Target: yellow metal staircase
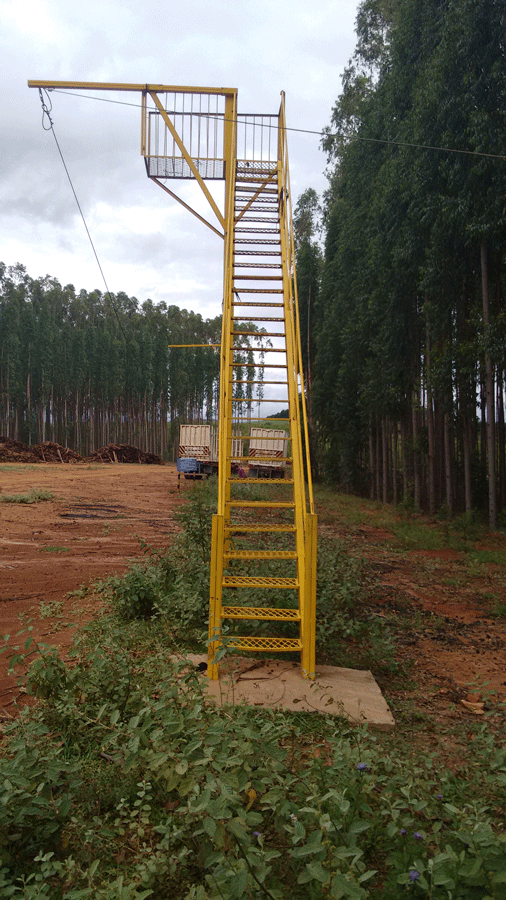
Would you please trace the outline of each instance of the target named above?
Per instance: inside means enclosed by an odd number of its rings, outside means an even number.
[[[219,677],[215,654],[224,643],[232,651],[300,652],[303,674],[314,678],[316,563],[316,521],[312,493],[297,313],[288,165],[283,97],[277,123],[272,116],[238,117],[238,146],[246,148],[242,158],[235,158],[235,177],[230,187],[225,254],[225,284],[220,395],[220,466],[218,512],[213,518],[208,673],[211,678]],[[242,477],[233,470],[232,439],[241,432],[250,451],[239,462],[253,467],[257,477]],[[284,419],[269,419],[262,409],[286,411]],[[259,425],[263,450],[252,450]],[[274,130],[276,139],[265,150],[265,133]],[[244,627],[240,635],[236,632],[234,620],[242,620]]]
[[[284,100],[277,115],[238,115],[236,89],[147,84],[123,84],[65,81],[29,81],[29,86],[41,90],[59,89],[134,92],[142,94],[141,147],[148,177],[224,241],[224,282],[220,380],[218,508],[213,520],[209,630],[209,677],[218,678],[217,650],[224,645],[235,651],[299,652],[304,676],[315,677],[316,520],[312,490],[298,320]],[[214,216],[212,223],[166,185],[172,179],[197,182]],[[221,209],[214,187],[224,180],[226,197]],[[267,420],[273,409],[287,410],[285,420]],[[245,455],[237,459],[238,439],[242,437]],[[235,631],[237,619],[243,622],[241,635]]]

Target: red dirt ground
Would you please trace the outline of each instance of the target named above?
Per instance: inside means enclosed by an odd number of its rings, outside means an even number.
[[[64,648],[70,644],[74,631],[70,623],[78,625],[100,613],[100,602],[91,594],[68,595],[91,581],[124,571],[136,557],[142,557],[141,538],[151,547],[168,547],[178,527],[172,516],[186,496],[189,484],[182,481],[178,492],[175,465],[91,464],[42,463],[38,465],[0,465],[0,492],[4,495],[21,494],[37,488],[51,491],[55,499],[28,505],[0,502],[0,603],[1,633],[10,635],[10,647],[25,641],[27,634],[16,638],[16,634],[30,623],[35,640]],[[461,706],[461,701],[477,696],[495,692],[495,700],[506,700],[506,619],[492,616],[494,604],[506,604],[506,575],[498,566],[478,564],[472,571],[462,553],[452,550],[400,551],[372,509],[369,520],[350,532],[337,515],[325,510],[321,518],[321,532],[342,536],[362,558],[374,584],[374,614],[387,620],[399,615],[406,627],[397,645],[397,657],[413,662],[415,688],[388,690],[390,698],[413,699],[430,715],[450,717],[478,714]],[[8,675],[7,653],[0,655],[0,720],[11,718],[20,695],[14,678]],[[505,535],[489,535],[484,549],[506,550]]]
[[[71,464],[50,463],[35,465],[0,465],[0,496],[22,494],[38,489],[50,491],[55,499],[29,504],[0,502],[0,628],[3,636],[10,635],[9,646],[22,644],[29,635],[15,636],[30,623],[34,640],[64,648],[70,644],[74,631],[70,624],[81,624],[98,613],[101,603],[91,597],[67,596],[92,581],[123,572],[135,558],[142,556],[140,538],[156,549],[168,546],[177,527],[172,516],[185,497],[185,481],[178,492],[175,465],[93,464]],[[18,693],[15,678],[7,674],[8,663],[5,651],[0,658],[0,719],[10,717]]]

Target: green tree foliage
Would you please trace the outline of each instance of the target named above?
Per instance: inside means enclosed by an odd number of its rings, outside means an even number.
[[[320,295],[321,319],[315,329],[314,406],[328,471],[350,490],[368,490],[371,496],[397,502],[400,494],[433,513],[442,505],[451,513],[482,506],[495,528],[497,511],[506,509],[504,398],[506,330],[504,307],[504,229],[506,221],[503,138],[506,124],[505,8],[495,0],[363,0],[357,14],[357,49],[343,76],[343,89],[322,142],[329,159],[329,187],[325,199],[325,252]],[[489,497],[482,491],[488,475]]]

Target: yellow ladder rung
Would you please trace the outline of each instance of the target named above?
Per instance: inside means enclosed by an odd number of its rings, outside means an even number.
[[[236,650],[246,650],[267,652],[271,651],[282,652],[298,651],[302,650],[302,641],[298,638],[255,637],[253,636],[235,636],[228,638],[227,644],[230,648]]]
[[[276,559],[297,559],[297,554],[295,551],[287,550],[257,550],[253,551],[249,550],[233,550],[229,551],[224,551],[224,559],[250,560],[261,559],[267,560]]]
[[[238,484],[260,484],[283,485],[288,485],[293,484],[293,480],[291,479],[249,478],[242,478],[238,477],[236,478],[231,478],[227,480],[229,483]],[[276,466],[272,466],[272,468],[276,468]]]
[[[261,456],[257,456],[253,457],[249,456],[232,456],[235,461],[247,462],[252,461],[256,463],[264,462],[267,463],[274,461],[278,463],[284,462],[288,464],[292,464],[292,457],[283,457]],[[244,439],[247,440],[250,438],[246,435]]]
[[[301,617],[297,609],[287,609],[255,607],[229,606],[222,608],[222,617],[232,619],[266,620],[287,621],[300,621]]]
[[[236,501],[238,500],[229,502],[229,507],[240,508],[266,508],[271,509],[282,508],[293,509],[296,503],[289,501]],[[257,482],[258,478],[253,481]]]
[[[222,582],[223,587],[250,587],[269,588],[292,589],[297,589],[299,585],[298,578],[293,578],[271,577],[241,576],[225,575]]]
[[[225,528],[225,535],[229,537],[239,533],[271,533],[275,532],[284,533],[293,533],[297,530],[294,525],[263,525],[259,524],[255,525],[235,525],[231,524]]]

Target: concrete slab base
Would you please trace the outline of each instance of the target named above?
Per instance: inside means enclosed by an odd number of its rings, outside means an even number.
[[[295,711],[305,711],[345,717],[354,724],[366,723],[379,730],[390,731],[394,729],[395,722],[381,691],[370,671],[326,666],[316,666],[316,676],[313,682],[302,677],[299,663],[277,660],[255,660],[238,657],[230,657],[220,663],[220,679],[212,682],[203,671],[206,693],[221,706],[242,704]],[[207,661],[206,655],[189,654],[186,659],[196,666]]]

